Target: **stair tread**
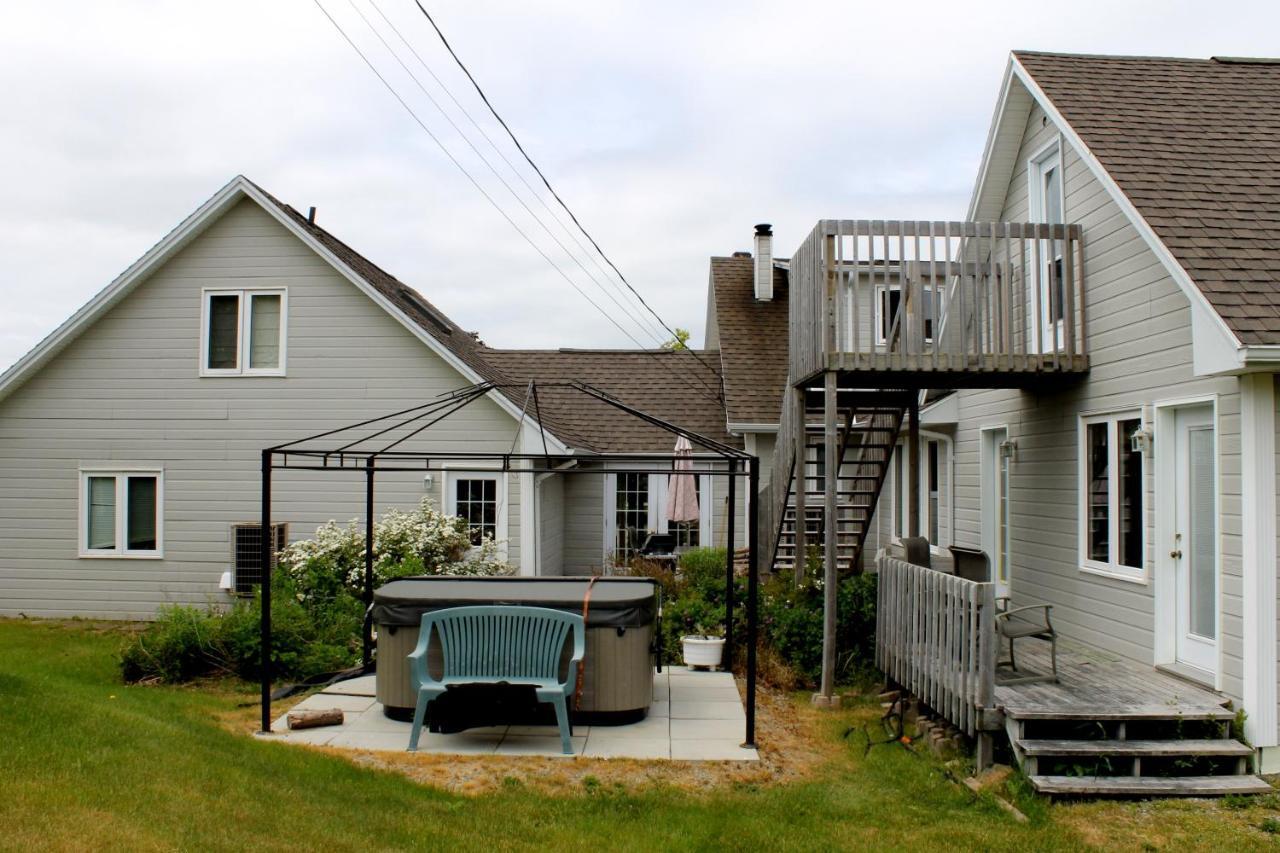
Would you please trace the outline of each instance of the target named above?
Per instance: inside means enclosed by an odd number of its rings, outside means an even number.
[[[1038,792],[1054,794],[1114,795],[1153,795],[1220,796],[1230,794],[1268,793],[1274,790],[1267,782],[1254,775],[1197,776],[1175,777],[1139,777],[1135,776],[1091,777],[1033,775],[1028,778]]]
[[[1053,755],[1177,756],[1186,755],[1213,756],[1248,756],[1253,752],[1250,747],[1235,739],[1134,740],[1117,740],[1109,739],[1087,740],[1057,739],[1025,739],[1018,741],[1018,746],[1025,754],[1034,756]]]
[[[1068,708],[1019,708],[1016,704],[1004,703],[1003,710],[1008,718],[1023,720],[1053,720],[1074,721],[1083,720],[1130,721],[1201,721],[1205,720],[1228,721],[1234,719],[1234,713],[1223,708],[1202,708],[1197,710],[1171,707],[1162,704],[1136,705],[1103,704],[1095,705],[1078,705]]]

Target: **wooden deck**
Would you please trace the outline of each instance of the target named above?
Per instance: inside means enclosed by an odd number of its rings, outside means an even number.
[[[1058,655],[1059,683],[1000,684],[1011,673],[1007,667],[999,667],[996,678],[995,706],[1008,717],[1019,719],[1103,720],[1164,719],[1176,718],[1230,720],[1234,714],[1223,706],[1229,700],[1215,692],[1103,650],[1060,637]],[[1017,640],[1017,656],[1020,674],[1050,673],[1049,644],[1038,639]]]

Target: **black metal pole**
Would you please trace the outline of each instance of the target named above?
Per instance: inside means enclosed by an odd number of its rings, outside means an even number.
[[[261,732],[268,733],[271,729],[271,685],[272,681],[271,662],[271,638],[272,634],[271,613],[271,549],[272,545],[271,526],[271,488],[272,454],[271,450],[263,450],[261,458],[261,531],[260,555],[261,573],[260,596],[261,710]]]
[[[747,521],[748,566],[747,671],[746,739],[743,745],[749,748],[756,747],[755,732],[758,608],[758,508],[759,480],[759,459],[753,456],[748,462],[748,494],[752,499]]]
[[[734,579],[734,566],[736,531],[736,483],[738,471],[737,460],[729,462],[728,488],[727,533],[727,554],[725,604],[726,611],[725,622],[724,663],[726,669],[732,671],[733,655]]]
[[[363,598],[366,609],[363,625],[362,650],[362,664],[367,668],[372,660],[372,627],[368,618],[373,596],[373,563],[374,541],[374,481],[375,475],[374,458],[371,454],[366,460],[366,485],[365,508],[366,523]]]

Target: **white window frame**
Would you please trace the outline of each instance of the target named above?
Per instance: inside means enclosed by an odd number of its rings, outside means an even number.
[[[94,466],[80,468],[78,480],[78,554],[79,558],[112,559],[161,559],[164,555],[164,470],[159,467]],[[143,476],[156,478],[156,537],[157,549],[133,550],[127,548],[127,478]],[[115,479],[115,541],[118,545],[110,549],[91,549],[88,544],[88,483],[90,478],[111,477]]]
[[[260,288],[203,288],[198,362],[200,377],[248,376],[285,376],[287,356],[288,287],[264,287]],[[277,367],[267,368],[251,368],[249,364],[251,343],[250,338],[252,297],[262,295],[279,295],[280,301],[279,357]],[[239,314],[237,330],[237,367],[230,369],[215,369],[208,366],[208,343],[211,299],[215,296],[237,296],[239,300]]]
[[[874,286],[875,304],[875,335],[877,344],[885,345],[888,340],[886,333],[891,326],[892,318],[888,313],[890,293],[899,293],[899,313],[904,309],[901,283],[879,283]],[[935,293],[931,285],[925,284],[920,290],[923,298],[928,298],[931,302],[936,299],[941,300],[941,292]],[[940,313],[935,306],[932,318],[922,318],[922,320],[931,320],[931,331],[936,331]],[[924,343],[932,343],[935,335],[925,334]]]
[[[1048,222],[1044,189],[1044,173],[1055,168],[1062,207],[1059,218],[1066,223],[1066,200],[1061,139],[1055,138],[1035,150],[1027,160],[1028,198],[1028,220],[1033,223]],[[1054,260],[1053,253],[1041,245],[1039,280],[1042,289],[1040,295],[1035,293],[1036,277],[1032,272],[1027,274],[1026,288],[1029,307],[1040,304],[1040,313],[1030,317],[1028,332],[1029,349],[1034,349],[1034,343],[1038,341],[1042,353],[1052,352],[1055,335],[1050,319],[1052,310],[1050,273]],[[1034,247],[1028,243],[1025,269],[1030,270],[1035,258]],[[1064,318],[1060,317],[1055,323],[1058,327],[1056,337],[1060,345],[1064,340]],[[1056,241],[1040,241],[1054,247]],[[1064,289],[1070,285],[1065,282],[1061,285]],[[1065,312],[1065,305],[1059,307]]]
[[[458,480],[481,479],[493,480],[496,484],[495,498],[497,502],[496,523],[498,535],[494,537],[501,559],[507,559],[510,530],[508,524],[508,475],[502,471],[497,463],[461,463],[453,465],[447,463],[442,466],[443,505],[445,513],[452,516],[457,516],[457,498],[454,486]]]
[[[1142,504],[1141,535],[1142,564],[1139,568],[1120,564],[1120,479],[1118,422],[1137,419],[1145,430],[1149,426],[1141,407],[1114,411],[1082,414],[1078,416],[1077,430],[1078,434],[1077,485],[1078,499],[1078,555],[1080,571],[1137,584],[1146,585],[1149,581],[1146,552],[1148,541],[1147,518],[1150,503],[1146,487],[1148,471],[1147,453],[1139,454]],[[1108,538],[1111,554],[1107,563],[1089,558],[1088,553],[1088,512],[1089,506],[1088,471],[1089,453],[1088,438],[1089,424],[1107,424],[1108,458]]]
[[[709,464],[695,460],[693,464],[693,473],[700,477],[699,514],[698,547],[712,547],[715,543],[713,526],[716,477]],[[648,473],[648,513],[647,530],[663,535],[669,532],[669,523],[665,516],[665,508],[669,487],[669,474]],[[603,559],[607,564],[616,553],[617,518],[617,474],[611,472],[605,476],[604,503]]]

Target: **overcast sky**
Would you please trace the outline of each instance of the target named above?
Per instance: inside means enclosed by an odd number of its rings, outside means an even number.
[[[1009,49],[1196,56],[1280,54],[1280,4],[1265,2],[898,3],[808,2],[431,2],[428,7],[504,116],[590,231],[664,319],[702,336],[709,255],[750,249],[753,223],[774,222],[778,255],[787,256],[819,217],[952,218],[963,216]],[[226,0],[203,4],[168,2],[53,3],[5,0],[0,24],[0,368],[15,361],[231,178],[241,172],[300,209],[315,204],[321,224],[426,295],[463,326],[497,347],[632,346],[632,342],[605,319],[511,228],[379,83],[311,0]],[[536,212],[550,217],[439,90],[366,0],[323,0],[324,4],[486,190],[577,283],[643,343],[652,344],[530,218],[452,129],[352,10],[356,4]],[[499,132],[411,0],[374,0],[460,101],[499,143]]]

